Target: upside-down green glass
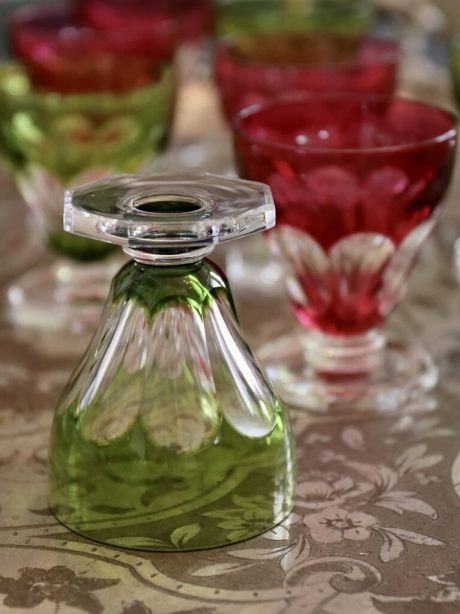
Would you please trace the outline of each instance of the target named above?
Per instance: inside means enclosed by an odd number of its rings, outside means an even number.
[[[205,257],[215,243],[273,225],[273,203],[264,185],[209,176],[197,179],[161,175],[154,177],[128,176],[94,184],[69,192],[66,208],[67,229],[122,244],[133,260],[124,266],[114,279],[101,324],[62,397],[54,419],[50,448],[50,507],[59,520],[69,528],[96,541],[137,549],[167,551],[208,548],[233,543],[263,532],[284,519],[292,507],[294,476],[293,444],[286,412],[272,391],[243,338],[228,285],[221,271]]]

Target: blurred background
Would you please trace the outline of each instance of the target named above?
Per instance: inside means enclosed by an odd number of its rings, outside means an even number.
[[[27,278],[9,288],[8,295],[13,319],[37,322],[37,308],[30,311],[34,295],[63,296],[62,302],[88,300],[75,287],[82,286],[76,264],[94,260],[91,280],[99,280],[99,260],[107,255],[61,233],[63,188],[113,174],[147,168],[142,152],[130,142],[130,135],[151,133],[152,171],[179,170],[235,175],[229,122],[234,111],[287,88],[308,90],[312,83],[303,66],[317,63],[322,77],[310,91],[334,88],[349,91],[401,94],[452,109],[459,100],[460,68],[460,11],[459,0],[206,0],[148,1],[36,0],[0,0],[0,59],[32,57],[41,72],[31,75],[33,102],[16,91],[17,76],[5,74],[3,113],[2,153],[31,212],[46,230],[42,244],[51,254],[65,257],[46,285],[37,272],[31,271]],[[43,45],[68,53],[72,37],[53,34],[53,19],[42,31],[29,28],[27,15],[18,18],[19,29],[12,28],[11,13],[24,6],[84,7],[96,25],[95,48],[81,40],[85,54],[105,44],[114,51],[115,70],[110,74],[117,82],[105,87],[94,62],[83,61],[81,51],[72,51],[58,76],[62,83],[37,82],[53,74],[43,52]],[[171,72],[160,83],[159,92],[153,87],[144,91],[145,101],[117,79],[133,72],[116,62],[132,61],[132,55],[116,47],[121,41],[147,57],[147,66],[155,54],[150,30],[138,49],[140,38],[132,32],[141,24],[141,30],[150,27],[136,11],[147,12],[159,5],[168,11],[183,11],[170,37],[177,51]],[[262,284],[258,258],[267,259],[267,246],[261,238],[249,241],[255,253],[246,255],[243,242],[222,257],[232,283],[250,290],[261,287],[279,293],[281,269],[267,269],[267,284]],[[358,43],[360,36],[392,41],[397,47],[397,68],[381,56],[380,43]],[[96,291],[99,281],[92,286],[98,309],[113,271],[103,263],[101,291]],[[123,8],[122,22],[95,23],[110,14],[110,5]],[[190,14],[202,5],[204,13],[200,29],[190,32]],[[66,98],[67,93],[99,95],[104,87],[114,95],[109,98]],[[286,72],[278,67],[297,64],[297,80],[286,82]],[[45,95],[43,90],[61,91],[61,108],[57,111],[52,98]],[[108,110],[103,120],[94,116],[102,101]],[[164,108],[165,118],[156,118],[151,110]],[[40,312],[49,326],[49,304]],[[17,272],[10,261],[5,267],[12,278]],[[348,84],[340,80],[356,73],[359,77]],[[0,212],[6,225],[9,219],[6,205]],[[14,191],[10,199],[20,218]],[[22,215],[25,225],[31,226],[31,216]],[[127,14],[132,20],[130,31],[124,20]],[[284,41],[277,36],[284,28],[287,33]],[[255,264],[254,275],[248,274],[251,261]],[[299,34],[307,35],[300,50]],[[76,284],[62,287],[73,276]],[[96,66],[104,71],[108,66],[103,61]],[[348,70],[350,58],[357,64]],[[22,252],[32,243],[27,238]],[[26,236],[38,234],[34,231],[26,230]],[[338,68],[330,76],[329,66]],[[136,129],[143,116],[143,128]],[[269,67],[260,69],[260,60]],[[25,126],[23,112],[29,115]]]
[[[16,9],[23,6],[34,4],[39,5],[52,4],[56,4],[56,2],[52,2],[48,0],[41,0],[33,2],[29,2],[21,0],[1,0],[0,3],[0,54],[3,60],[9,56],[7,33],[7,21],[10,14]]]
[[[460,31],[460,7],[457,0],[370,0],[375,12],[376,22],[381,26],[388,26],[389,19],[406,27],[412,27],[426,33],[435,41],[442,46],[448,38]],[[0,0],[0,57],[4,58],[9,56],[6,29],[7,20],[10,13],[21,6],[32,5],[55,5],[61,2],[54,0]],[[328,5],[328,0],[323,0],[324,5]],[[191,5],[195,0],[190,0]],[[310,0],[305,0],[306,5]]]

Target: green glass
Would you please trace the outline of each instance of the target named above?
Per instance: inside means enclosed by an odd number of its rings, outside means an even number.
[[[144,176],[138,175],[93,184],[70,192],[66,199],[65,228],[121,244],[133,259],[116,274],[99,328],[63,394],[55,415],[50,443],[49,496],[51,510],[62,523],[79,534],[104,543],[138,549],[166,551],[209,548],[244,540],[271,528],[284,519],[293,507],[295,461],[292,436],[285,408],[280,404],[243,338],[227,281],[220,270],[205,257],[217,241],[239,236],[273,224],[275,212],[266,187],[239,180],[207,176],[193,182],[189,176]],[[244,197],[248,184],[252,191]]]
[[[254,407],[254,422],[235,415],[231,424],[223,413],[217,396],[204,386],[202,390],[196,389],[193,369],[200,368],[184,359],[183,369],[176,378],[178,352],[170,348],[172,364],[168,364],[166,335],[173,334],[169,328],[162,340],[164,357],[160,376],[152,365],[131,372],[132,363],[126,359],[117,369],[109,390],[97,396],[80,412],[80,370],[75,376],[58,409],[51,438],[50,495],[51,509],[66,526],[92,539],[133,548],[169,550],[210,547],[248,538],[280,522],[292,507],[292,450],[289,444],[290,434],[278,401],[274,399],[272,405]],[[153,330],[157,321],[204,326],[209,313],[216,309],[224,312],[234,328],[238,326],[227,286],[220,272],[207,260],[195,264],[164,269],[128,263],[114,279],[110,304],[111,313],[131,311],[132,321]],[[222,360],[202,365],[205,371],[211,367],[216,386],[225,396],[233,393],[225,384],[230,378],[228,367]],[[92,364],[103,334],[94,339],[84,364]],[[127,342],[124,352],[134,351]],[[189,339],[196,332],[188,330]],[[253,437],[258,430],[262,436]]]
[[[13,175],[21,194],[36,216],[46,244],[57,254],[79,261],[99,260],[113,250],[113,246],[66,234],[62,229],[62,203],[64,191],[67,187],[108,177],[116,173],[137,171],[164,149],[168,136],[173,104],[173,82],[171,69],[166,66],[152,85],[122,93],[104,93],[67,95],[54,92],[40,92],[32,88],[24,68],[16,64],[7,64],[0,67],[0,153]]]
[[[452,40],[450,50],[452,80],[453,92],[456,104],[458,109],[460,109],[460,36],[457,36]]]
[[[298,31],[310,30],[349,34],[362,34],[368,29],[371,18],[371,5],[370,0],[217,0],[217,32],[219,36],[243,34],[249,32],[265,32]]]

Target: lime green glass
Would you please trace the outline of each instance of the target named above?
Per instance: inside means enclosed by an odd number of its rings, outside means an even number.
[[[249,32],[270,32],[314,30],[319,31],[352,34],[364,33],[368,28],[371,18],[371,0],[217,0],[216,13],[217,34],[221,36],[242,34]]]
[[[96,541],[132,548],[165,551],[208,548],[246,539],[269,529],[286,517],[293,505],[294,471],[293,443],[286,412],[271,389],[242,336],[228,285],[221,271],[207,258],[215,243],[241,236],[274,225],[274,207],[268,189],[260,184],[207,175],[203,177],[152,175],[115,178],[68,191],[65,210],[66,229],[120,244],[132,259],[115,277],[100,326],[63,395],[55,415],[50,445],[49,499],[52,511],[65,526]]]
[[[107,294],[106,268],[97,263],[114,250],[112,245],[64,233],[62,229],[62,203],[66,187],[109,177],[116,173],[137,171],[149,163],[163,150],[167,142],[174,107],[174,87],[172,69],[168,64],[159,67],[151,85],[122,92],[64,94],[33,89],[24,68],[17,64],[5,64],[0,69],[0,154],[14,178],[20,193],[34,215],[34,229],[44,243],[58,258],[53,266],[38,268],[25,274],[9,289],[10,315],[15,322],[47,327],[69,328],[83,325],[86,317],[92,322],[99,316],[101,303],[100,293]],[[92,284],[92,294],[81,290]],[[94,315],[87,314],[94,306]],[[77,266],[83,262],[85,267]]]
[[[62,228],[62,202],[65,187],[108,177],[115,173],[136,171],[163,149],[168,134],[172,109],[172,76],[170,68],[165,68],[157,81],[150,86],[117,94],[109,93],[64,95],[54,92],[42,92],[32,89],[24,69],[20,65],[13,64],[0,67],[0,153],[12,172],[21,194],[36,215],[48,245],[58,254],[78,260],[88,261],[103,257],[113,247],[98,242],[65,234]]]
[[[460,109],[460,35],[457,35],[452,41],[450,50],[451,62],[452,80],[453,92],[456,104],[458,109]]]

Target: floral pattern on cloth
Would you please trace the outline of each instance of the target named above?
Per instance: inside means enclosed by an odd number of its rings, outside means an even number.
[[[4,605],[12,607],[32,608],[46,600],[55,604],[58,608],[62,604],[77,608],[91,614],[100,614],[103,610],[103,606],[93,593],[93,591],[109,587],[117,584],[119,580],[109,580],[87,577],[79,577],[69,568],[62,566],[55,566],[49,569],[31,568],[27,567],[19,570],[19,579],[0,577],[0,593],[7,594],[3,601]]]
[[[297,504],[290,518],[273,531],[262,536],[264,540],[287,542],[276,547],[227,549],[227,556],[257,563],[262,560],[276,560],[283,571],[289,573],[306,562],[322,560],[316,556],[320,548],[345,542],[363,542],[371,540],[381,563],[390,563],[406,554],[409,546],[442,547],[446,543],[434,534],[438,513],[434,507],[415,492],[405,488],[406,479],[422,475],[425,487],[433,483],[429,474],[421,473],[433,468],[443,460],[443,455],[429,452],[428,443],[417,443],[409,447],[396,457],[393,464],[371,463],[369,451],[365,448],[363,431],[350,425],[341,430],[338,441],[319,454],[318,468],[301,472],[298,479]],[[263,511],[263,501],[239,498],[237,502],[240,508],[233,510],[234,522],[235,531],[244,519],[254,521]],[[428,533],[415,531],[407,527],[403,517],[408,514],[417,514],[430,520],[432,530]],[[428,418],[424,423],[430,435],[450,436],[453,432],[447,429],[436,429],[437,419]],[[380,518],[379,507],[392,512],[393,523]],[[300,467],[304,466],[303,457],[308,455],[308,446],[300,445]],[[404,421],[394,426],[387,439],[391,444],[393,432],[404,429]],[[194,570],[194,575],[201,576],[211,572],[212,567]],[[321,437],[313,438],[311,431],[305,438],[325,444]],[[231,567],[222,566],[221,573],[229,571]],[[423,522],[428,531],[429,522]],[[238,571],[233,565],[231,571]],[[246,569],[251,565],[244,563]],[[341,447],[342,453],[336,452]]]
[[[341,475],[340,473],[312,471],[307,473],[302,477],[306,478],[297,485],[298,506],[307,509],[321,509],[335,505],[340,505],[344,503],[348,500],[362,495],[372,489],[372,485],[363,481],[359,482],[355,482],[351,477]]]
[[[349,512],[342,508],[330,507],[319,513],[304,516],[303,523],[308,527],[311,537],[316,541],[322,543],[336,543],[342,541],[343,539],[355,541],[366,540],[371,534],[371,529],[377,525],[377,519],[369,514],[358,512]]]
[[[0,571],[0,593],[6,613],[20,607],[33,610],[51,602],[61,614],[74,610],[98,614],[107,611],[115,614],[184,613],[228,614],[244,606],[250,614],[263,606],[268,614],[332,614],[355,611],[374,614],[382,612],[430,612],[434,604],[441,604],[448,614],[460,605],[460,572],[456,570],[455,545],[451,545],[450,532],[457,519],[451,513],[460,498],[460,461],[455,457],[458,432],[454,421],[437,408],[435,398],[426,398],[405,415],[354,423],[320,424],[295,417],[293,422],[299,450],[296,510],[284,522],[255,539],[215,550],[171,556],[119,550],[97,545],[78,537],[55,523],[46,506],[46,438],[50,415],[42,406],[47,395],[60,391],[63,365],[50,358],[46,372],[55,374],[39,394],[36,386],[29,388],[39,406],[38,412],[28,414],[28,422],[44,426],[36,430],[12,419],[6,407],[0,409],[6,424],[16,427],[0,456],[0,471],[5,484],[14,489],[21,508],[12,508],[8,498],[2,498],[0,529],[8,527],[8,542],[30,548],[33,557],[44,551],[52,551],[54,564],[20,564]],[[247,526],[264,520],[266,504],[260,497],[232,497],[230,508],[214,518],[237,539]],[[93,562],[99,560],[97,571],[82,573],[81,568],[60,564],[60,557],[74,556],[73,551]],[[129,579],[129,596],[123,589],[124,601],[109,605],[113,589],[120,585],[117,565],[123,565]],[[21,370],[12,364],[3,374],[2,384],[23,382],[29,369]],[[179,600],[175,608],[162,606],[161,595],[174,595]],[[435,493],[441,489],[452,498],[441,503]],[[409,572],[409,579],[403,590],[396,580]],[[417,576],[417,584],[410,584],[410,572]],[[442,392],[437,404],[447,403]]]

